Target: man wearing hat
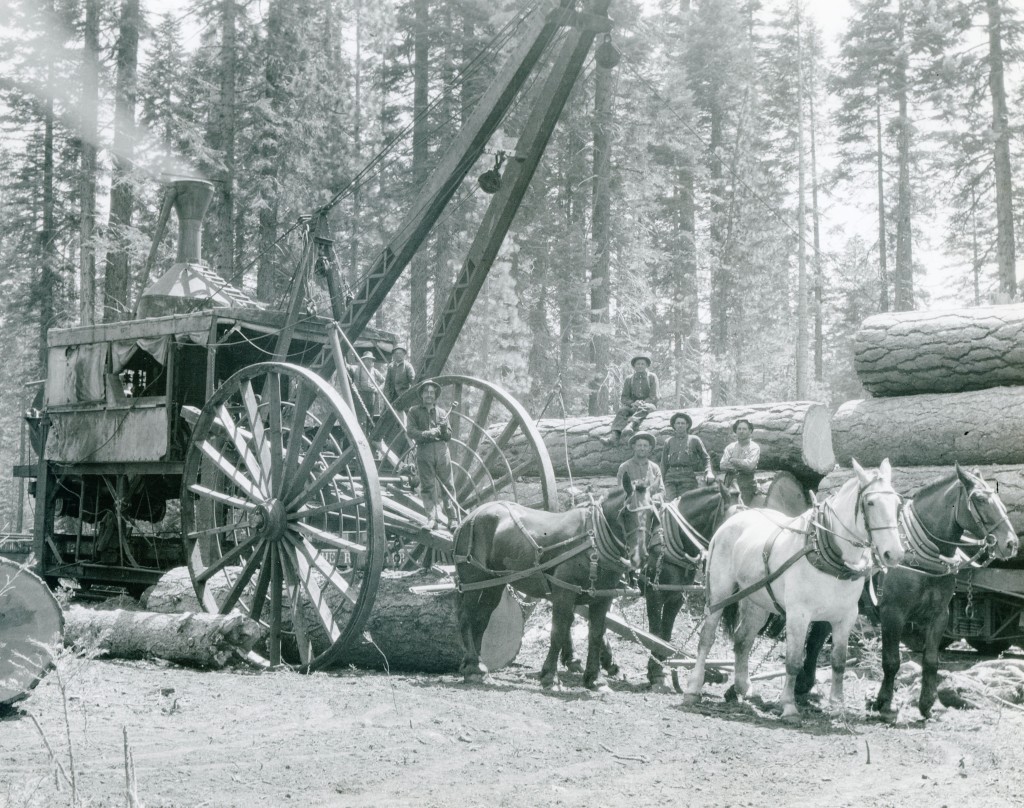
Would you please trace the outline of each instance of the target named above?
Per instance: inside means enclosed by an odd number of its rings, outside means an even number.
[[[457,510],[452,499],[455,488],[450,456],[447,443],[452,437],[448,414],[436,406],[437,397],[440,392],[440,386],[432,380],[426,380],[419,385],[421,403],[412,407],[408,412],[408,434],[416,444],[416,463],[420,481],[422,499],[427,520],[426,528],[432,530],[438,525],[437,507],[440,499],[450,530],[457,526]]]
[[[676,412],[669,421],[674,432],[662,450],[660,463],[664,478],[667,498],[671,500],[686,492],[698,487],[698,476],[703,474],[704,482],[710,484],[715,477],[710,456],[700,438],[688,433],[692,426],[692,418],[686,412]]]
[[[365,432],[370,433],[374,420],[381,412],[380,391],[384,382],[383,374],[376,368],[374,362],[375,358],[372,351],[366,349],[354,366],[350,366],[357,413]]]
[[[750,506],[757,491],[754,473],[758,467],[760,451],[759,445],[751,439],[752,425],[748,419],[740,418],[733,423],[732,430],[738,439],[726,446],[720,464],[720,469],[726,473],[725,484],[730,485],[735,480],[741,493],[743,504]]]
[[[611,434],[602,441],[607,445],[613,445],[622,439],[626,439],[637,430],[642,421],[655,409],[657,402],[657,376],[648,369],[652,361],[645,355],[638,355],[633,357],[630,363],[633,371],[624,381],[620,399],[620,408],[617,412],[611,426]]]
[[[634,433],[629,440],[630,447],[633,451],[633,455],[619,466],[616,478],[621,486],[627,473],[634,485],[640,484],[648,486],[648,491],[651,497],[663,496],[665,492],[661,470],[656,463],[650,460],[656,444],[656,439],[654,435],[645,431]]]
[[[407,357],[407,352],[404,346],[398,345],[393,349],[391,361],[387,368],[384,383],[384,393],[388,400],[393,403],[408,390],[412,388],[415,382],[415,371]]]

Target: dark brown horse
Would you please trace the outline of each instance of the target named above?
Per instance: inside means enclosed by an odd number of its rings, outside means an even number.
[[[607,612],[614,597],[624,592],[620,579],[625,572],[638,568],[647,514],[653,506],[646,486],[632,486],[627,474],[622,489],[617,489],[603,501],[562,513],[535,510],[505,501],[485,503],[470,514],[455,534],[454,556],[460,587],[458,602],[459,625],[465,654],[461,669],[466,681],[482,680],[488,673],[480,658],[481,639],[506,583],[528,596],[550,599],[552,606],[551,644],[540,674],[544,687],[560,689],[557,666],[560,651],[570,647],[570,629],[576,604],[588,605],[589,635],[584,685],[590,689],[607,690],[600,676],[600,660],[606,648],[604,637]]]
[[[903,510],[900,520],[905,533],[906,554],[902,566],[886,571],[876,586],[879,593],[877,611],[869,600],[861,597],[862,611],[881,621],[883,681],[872,707],[887,721],[896,721],[898,711],[892,707],[895,678],[900,666],[900,642],[911,622],[923,632],[922,683],[918,707],[923,718],[930,717],[938,685],[938,657],[941,640],[947,625],[949,604],[954,592],[956,572],[961,568],[1013,557],[1019,548],[1018,538],[1008,519],[1006,510],[995,491],[982,479],[979,471],[967,472],[957,465],[954,471],[919,490]],[[830,631],[827,623],[814,623],[808,636],[804,667],[797,681],[796,693],[805,696],[814,686],[817,657]]]
[[[649,543],[646,561],[640,580],[646,603],[649,631],[669,643],[677,616],[684,602],[684,593],[693,585],[697,569],[703,564],[710,538],[740,502],[740,492],[735,483],[728,487],[720,481],[715,485],[694,489],[667,503],[662,513],[663,541],[659,544]],[[666,672],[660,661],[665,655],[655,651],[648,663],[647,679],[655,687],[667,687]],[[660,535],[652,532],[651,538]]]

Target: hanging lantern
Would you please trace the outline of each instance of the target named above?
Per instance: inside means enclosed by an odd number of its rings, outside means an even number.
[[[481,188],[486,194],[494,194],[501,188],[501,178],[500,169],[505,159],[505,151],[499,151],[495,158],[495,162],[493,167],[479,176],[478,181]]]
[[[608,69],[612,69],[619,63],[620,57],[620,53],[612,43],[610,34],[606,34],[602,43],[597,49],[595,56],[597,63],[601,68]]]

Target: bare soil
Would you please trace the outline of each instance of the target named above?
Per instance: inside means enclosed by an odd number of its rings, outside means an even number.
[[[206,673],[158,662],[87,659],[67,655],[16,712],[0,720],[0,807],[68,805],[129,806],[125,793],[125,732],[134,764],[138,796],[145,806],[535,806],[930,806],[1019,806],[1024,760],[1024,711],[990,700],[974,711],[937,708],[931,721],[920,720],[913,683],[897,692],[901,718],[894,727],[881,724],[865,709],[880,676],[877,649],[866,640],[846,677],[846,715],[838,719],[809,704],[800,727],[781,722],[777,703],[782,679],[759,682],[757,695],[741,703],[724,702],[725,685],[708,685],[699,707],[685,708],[676,692],[651,692],[645,681],[646,656],[623,639],[611,639],[623,674],[610,682],[612,694],[599,697],[582,688],[580,675],[564,675],[565,692],[544,692],[536,677],[546,648],[546,607],[531,616],[520,657],[488,686],[466,686],[455,676],[346,671],[302,676],[288,671],[258,672],[243,667]],[[759,673],[780,669],[783,646],[765,638],[754,650]],[[694,648],[693,617],[683,614],[675,636],[680,646]],[[977,657],[965,653],[944,655],[943,667],[965,667]],[[75,779],[75,790],[55,782],[54,759]],[[644,625],[640,603],[625,609],[636,625]],[[827,671],[820,670],[819,690],[827,691]],[[578,647],[583,648],[583,626],[577,626]],[[728,657],[724,644],[715,657]]]

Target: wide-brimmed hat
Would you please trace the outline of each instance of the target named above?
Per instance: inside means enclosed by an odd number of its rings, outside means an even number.
[[[652,433],[644,431],[640,431],[631,436],[629,440],[629,446],[633,446],[638,440],[643,439],[648,440],[653,448],[657,443],[655,436]]]
[[[652,364],[651,359],[648,355],[639,354],[630,359],[630,365],[635,368],[636,361],[642,360],[646,361],[647,365],[649,366]]]
[[[367,359],[375,359],[375,356],[373,352],[368,349],[361,354],[361,358]]]
[[[419,385],[418,390],[419,395],[422,396],[423,392],[428,388],[433,388],[436,394],[440,394],[441,390],[441,386],[437,382],[428,379],[424,381]]]
[[[676,421],[681,419],[687,421],[688,428],[692,428],[693,422],[691,416],[684,412],[677,412],[671,417],[670,422],[670,427],[673,428]]]
[[[392,350],[393,355],[396,352],[401,351],[407,355],[408,355],[407,348],[403,345],[396,345]]]

